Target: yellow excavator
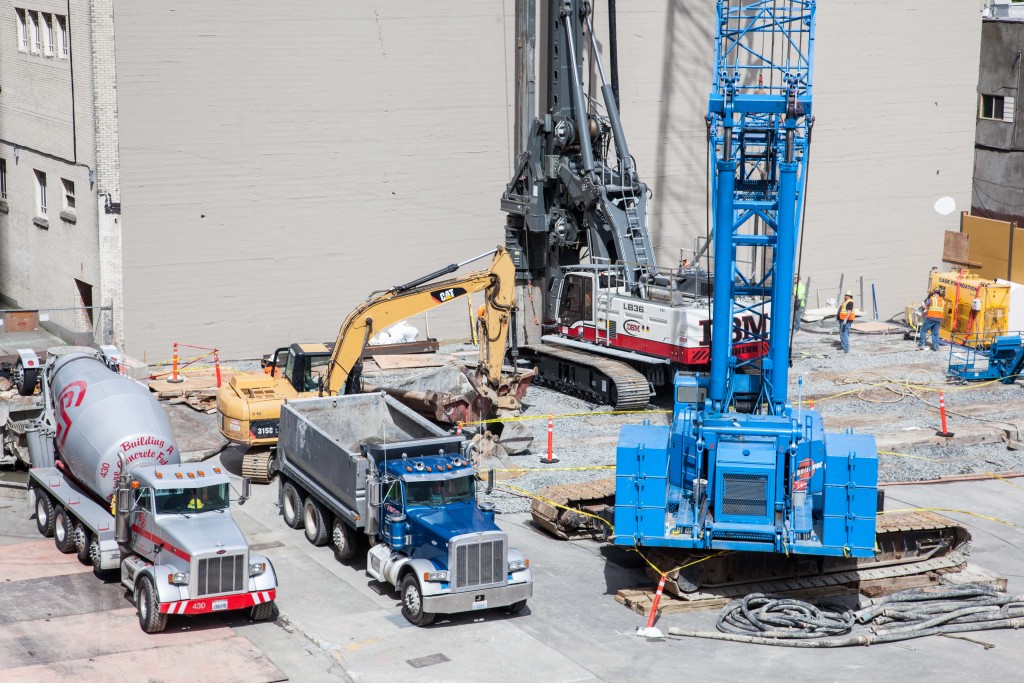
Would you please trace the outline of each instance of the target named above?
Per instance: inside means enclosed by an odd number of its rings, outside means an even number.
[[[460,263],[453,264],[405,284],[373,293],[345,318],[334,344],[294,344],[276,350],[265,374],[237,374],[218,390],[219,431],[227,440],[250,448],[243,461],[243,472],[257,481],[269,482],[274,475],[273,452],[268,448],[277,444],[281,406],[286,400],[358,392],[360,388],[363,352],[370,338],[392,324],[475,292],[485,291],[485,303],[477,313],[481,331],[479,363],[472,383],[492,416],[519,411],[521,398],[535,371],[503,375],[502,368],[512,316],[515,310],[514,264],[508,252],[500,246],[494,250]],[[441,281],[436,280],[472,262],[493,254],[490,268]]]

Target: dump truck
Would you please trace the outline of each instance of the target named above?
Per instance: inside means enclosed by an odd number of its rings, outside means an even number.
[[[373,579],[394,586],[400,594],[402,614],[412,625],[428,626],[437,615],[501,607],[511,614],[521,611],[532,594],[532,578],[528,560],[518,549],[509,547],[507,534],[496,525],[494,503],[477,501],[477,475],[467,456],[468,446],[465,438],[448,434],[384,392],[287,401],[282,405],[279,441],[279,502],[286,525],[303,530],[308,541],[320,547],[332,543],[340,560],[354,557],[359,539],[369,539],[366,570]]]
[[[19,391],[26,393],[38,381],[41,411],[6,428],[23,436],[29,461],[29,486],[39,533],[53,539],[60,553],[74,553],[100,577],[119,570],[122,584],[132,592],[142,630],[150,634],[164,630],[170,615],[192,615],[231,610],[249,610],[254,621],[273,617],[278,579],[268,558],[250,551],[246,539],[229,512],[230,480],[221,466],[204,463],[182,463],[167,415],[145,387],[117,372],[122,358],[115,347],[104,347],[98,352],[89,349],[48,355],[45,364],[34,358],[23,359],[40,373],[21,373]],[[240,505],[246,499],[249,485],[244,481]]]

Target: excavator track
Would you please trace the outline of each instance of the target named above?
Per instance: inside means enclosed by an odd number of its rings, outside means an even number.
[[[876,523],[876,554],[870,558],[848,558],[754,552],[730,552],[726,553],[658,548],[647,548],[644,555],[661,571],[686,565],[685,569],[674,569],[667,574],[665,589],[678,596],[690,596],[702,590],[720,590],[799,578],[802,587],[826,586],[873,578],[893,578],[935,571],[954,570],[965,563],[970,550],[970,533],[966,528],[947,518],[929,511],[879,513]],[[553,486],[541,490],[530,506],[534,524],[563,540],[587,536],[604,538],[609,530],[614,506],[615,478],[609,477],[581,483]],[[660,574],[649,566],[647,570],[652,580],[658,581]]]
[[[242,464],[242,476],[251,478],[253,482],[261,484],[269,484],[276,476],[277,472],[275,458],[276,453],[274,449],[253,447],[244,454]]]
[[[627,363],[614,360],[594,354],[541,343],[543,344],[519,347],[520,356],[531,360],[539,372],[533,383],[559,392],[576,396],[592,402],[612,405],[615,410],[630,410],[644,408],[651,398],[650,385],[646,377]]]

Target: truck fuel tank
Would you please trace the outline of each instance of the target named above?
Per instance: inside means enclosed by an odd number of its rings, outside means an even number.
[[[180,459],[167,416],[150,392],[138,383],[111,370],[100,359],[84,353],[71,353],[57,357],[47,373],[54,409],[56,449],[73,476],[99,497],[108,501],[113,494],[120,469],[119,456],[123,455],[129,471],[141,465],[178,464]]]

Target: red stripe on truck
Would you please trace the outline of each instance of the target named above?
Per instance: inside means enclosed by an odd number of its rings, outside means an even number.
[[[185,561],[190,563],[191,557],[189,554],[167,542],[167,541],[137,525],[132,525],[132,532],[158,545],[163,546],[163,549],[168,551]]]

